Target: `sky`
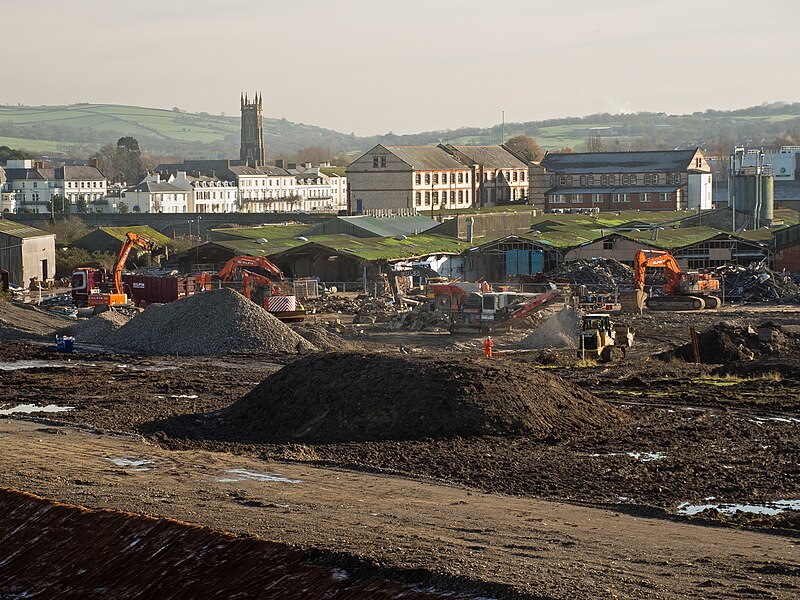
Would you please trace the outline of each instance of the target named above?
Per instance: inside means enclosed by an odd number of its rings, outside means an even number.
[[[501,122],[520,122],[605,112],[614,113],[647,111],[681,114],[710,109],[736,109],[776,101],[800,101],[800,38],[795,31],[800,23],[799,0],[771,0],[762,4],[751,0],[547,0],[404,0],[395,3],[376,0],[306,0],[298,2],[263,0],[138,0],[131,2],[100,0],[3,2],[2,80],[0,104],[49,105],[81,102],[123,104],[238,116],[240,92],[262,93],[265,115],[361,135],[369,135],[490,126]]]

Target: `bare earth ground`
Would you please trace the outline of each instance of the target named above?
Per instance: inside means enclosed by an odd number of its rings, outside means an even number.
[[[464,439],[310,445],[248,444],[205,436],[203,415],[224,408],[292,358],[276,356],[231,356],[219,358],[142,357],[86,352],[64,357],[41,345],[0,342],[0,361],[40,360],[21,370],[0,370],[3,407],[26,403],[74,406],[75,410],[48,416],[82,427],[47,425],[9,419],[0,423],[0,484],[91,507],[110,507],[185,520],[366,558],[379,564],[445,573],[505,585],[522,593],[552,597],[797,597],[800,584],[800,561],[796,547],[800,523],[796,510],[776,516],[726,516],[708,510],[688,524],[676,515],[679,503],[751,503],[800,498],[800,364],[793,354],[747,364],[718,367],[655,360],[651,355],[689,340],[689,324],[702,330],[724,319],[744,325],[767,321],[797,325],[800,315],[794,307],[727,308],[722,311],[620,318],[637,329],[637,345],[622,365],[575,368],[571,351],[546,355],[518,350],[521,330],[497,337],[500,361],[515,361],[522,368],[545,368],[591,391],[632,416],[632,425],[555,440],[492,436]],[[431,332],[407,333],[367,326],[347,337],[353,346],[362,350],[459,356],[480,354],[480,338]],[[257,481],[224,472],[233,468],[303,480],[303,484]],[[154,460],[154,464],[119,468],[109,458]],[[114,436],[93,428],[128,433]]]

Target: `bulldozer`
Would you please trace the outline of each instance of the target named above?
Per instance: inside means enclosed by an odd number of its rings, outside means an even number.
[[[581,359],[592,359],[602,362],[611,362],[620,360],[625,357],[627,348],[632,347],[635,333],[631,327],[614,326],[608,314],[600,313],[593,313],[582,316],[581,330],[577,355]]]

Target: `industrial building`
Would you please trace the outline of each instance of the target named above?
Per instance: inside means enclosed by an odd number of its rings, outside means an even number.
[[[52,280],[55,275],[55,235],[33,227],[4,219],[0,219],[0,270],[6,270],[9,274],[9,283],[23,287],[28,287],[32,279],[36,279],[42,282]]]

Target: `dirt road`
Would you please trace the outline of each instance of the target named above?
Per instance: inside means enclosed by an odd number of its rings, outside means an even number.
[[[800,590],[800,553],[797,538],[719,527],[705,527],[533,499],[480,493],[452,486],[303,465],[260,461],[250,457],[200,451],[170,451],[152,445],[137,436],[102,433],[91,429],[7,419],[0,424],[0,484],[94,508],[112,508],[174,518],[304,546],[347,553],[386,566],[445,574],[506,586],[536,597],[577,598],[615,597],[650,598],[796,597]]]

